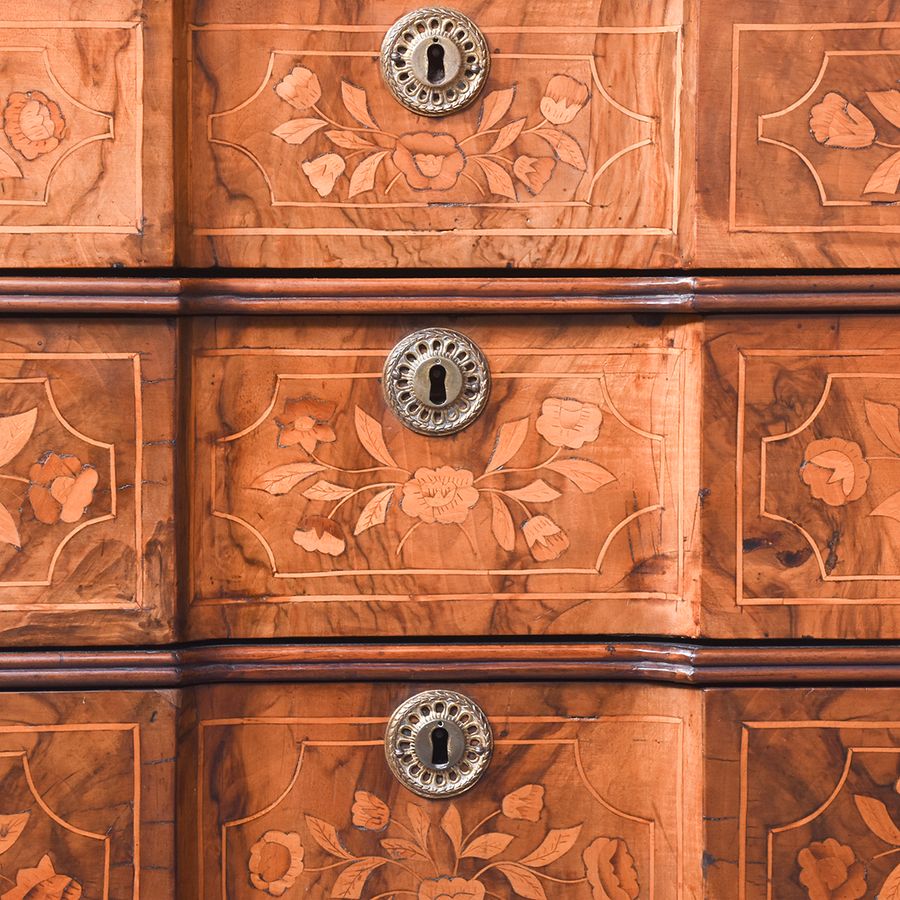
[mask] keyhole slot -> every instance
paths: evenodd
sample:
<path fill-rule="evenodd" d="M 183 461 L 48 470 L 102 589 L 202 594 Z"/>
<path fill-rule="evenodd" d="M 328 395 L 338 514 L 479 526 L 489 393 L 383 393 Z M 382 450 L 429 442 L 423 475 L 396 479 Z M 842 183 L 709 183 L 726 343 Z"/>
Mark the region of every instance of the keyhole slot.
<path fill-rule="evenodd" d="M 447 767 L 449 763 L 449 731 L 439 722 L 437 726 L 432 730 L 430 735 L 431 747 L 431 765 L 435 768 L 440 768 Z"/>
<path fill-rule="evenodd" d="M 447 400 L 447 395 L 446 382 L 447 372 L 444 366 L 440 364 L 435 364 L 430 368 L 429 373 L 430 386 L 429 393 L 429 398 L 432 404 L 439 406 L 445 404 Z"/>
<path fill-rule="evenodd" d="M 446 77 L 445 68 L 445 51 L 443 46 L 439 43 L 436 37 L 433 43 L 427 47 L 427 78 L 429 82 L 434 85 L 439 85 L 443 83 Z"/>

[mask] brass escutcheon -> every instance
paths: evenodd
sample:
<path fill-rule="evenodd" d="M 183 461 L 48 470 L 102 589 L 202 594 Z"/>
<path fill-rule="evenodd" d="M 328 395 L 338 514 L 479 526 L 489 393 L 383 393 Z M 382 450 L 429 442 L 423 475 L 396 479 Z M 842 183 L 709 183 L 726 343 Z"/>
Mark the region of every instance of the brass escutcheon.
<path fill-rule="evenodd" d="M 443 690 L 422 692 L 401 704 L 390 718 L 385 735 L 385 755 L 391 771 L 406 788 L 422 797 L 439 798 L 456 796 L 473 787 L 484 773 L 490 761 L 493 744 L 491 728 L 485 715 L 476 703 L 462 694 Z"/>
<path fill-rule="evenodd" d="M 382 44 L 381 59 L 382 74 L 387 85 L 398 101 L 412 111 L 425 116 L 443 116 L 464 108 L 474 101 L 486 82 L 490 68 L 490 52 L 483 34 L 469 18 L 456 10 L 440 7 L 427 7 L 412 12 L 401 18 L 388 32 Z"/>

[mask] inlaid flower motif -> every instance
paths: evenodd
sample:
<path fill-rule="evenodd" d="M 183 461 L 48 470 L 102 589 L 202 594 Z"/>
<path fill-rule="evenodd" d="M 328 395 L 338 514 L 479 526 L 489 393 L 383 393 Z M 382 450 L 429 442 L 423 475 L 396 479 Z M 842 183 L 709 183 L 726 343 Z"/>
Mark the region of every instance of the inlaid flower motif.
<path fill-rule="evenodd" d="M 322 198 L 329 196 L 333 190 L 338 178 L 345 170 L 346 164 L 343 158 L 333 153 L 327 153 L 301 164 L 301 168 L 312 186 Z"/>
<path fill-rule="evenodd" d="M 582 856 L 586 871 L 586 876 L 591 887 L 593 900 L 636 900 L 640 893 L 640 887 L 633 859 L 624 840 L 617 838 L 600 837 L 593 841 L 585 850 Z"/>
<path fill-rule="evenodd" d="M 480 881 L 445 876 L 436 879 L 426 880 L 421 883 L 418 891 L 417 900 L 482 900 L 485 896 L 485 887 Z"/>
<path fill-rule="evenodd" d="M 49 855 L 45 853 L 36 867 L 21 869 L 17 872 L 15 887 L 0 896 L 0 900 L 81 900 L 83 893 L 82 885 L 70 876 L 57 873 Z"/>
<path fill-rule="evenodd" d="M 390 808 L 376 796 L 366 791 L 356 791 L 354 795 L 354 802 L 352 806 L 352 821 L 355 826 L 370 831 L 382 831 L 387 825 L 390 820 Z"/>
<path fill-rule="evenodd" d="M 59 105 L 40 91 L 30 91 L 25 93 L 15 92 L 10 95 L 3 114 L 3 129 L 12 146 L 28 160 L 33 160 L 56 149 L 66 134 L 66 124 Z"/>
<path fill-rule="evenodd" d="M 541 414 L 537 420 L 536 429 L 552 446 L 576 449 L 597 439 L 603 419 L 601 411 L 596 405 L 572 399 L 558 398 L 548 398 L 543 402 Z"/>
<path fill-rule="evenodd" d="M 540 110 L 544 117 L 551 123 L 555 125 L 567 124 L 573 120 L 588 101 L 589 95 L 589 88 L 583 83 L 567 75 L 556 75 L 550 80 L 540 103 Z"/>
<path fill-rule="evenodd" d="M 799 880 L 806 890 L 810 900 L 858 900 L 867 894 L 867 882 L 865 865 L 856 856 L 851 847 L 841 844 L 833 838 L 828 838 L 823 842 L 813 842 L 798 853 L 797 860 L 801 870 Z"/>
<path fill-rule="evenodd" d="M 502 811 L 504 816 L 510 819 L 537 822 L 540 818 L 544 803 L 544 787 L 536 784 L 529 784 L 512 792 L 504 797 L 502 803 Z"/>
<path fill-rule="evenodd" d="M 251 882 L 256 889 L 272 896 L 279 897 L 292 887 L 304 868 L 304 851 L 299 834 L 272 830 L 267 832 L 252 846 L 248 865 Z"/>
<path fill-rule="evenodd" d="M 447 191 L 455 186 L 465 166 L 465 156 L 453 137 L 448 134 L 419 132 L 401 135 L 392 154 L 392 161 L 404 176 L 409 186 L 415 190 Z"/>
<path fill-rule="evenodd" d="M 328 422 L 334 414 L 336 408 L 334 403 L 308 398 L 289 400 L 285 403 L 283 414 L 275 418 L 280 430 L 278 440 L 279 446 L 286 447 L 298 444 L 309 453 L 313 453 L 319 443 L 330 443 L 336 440 L 335 432 Z"/>
<path fill-rule="evenodd" d="M 298 109 L 306 109 L 315 105 L 321 97 L 321 86 L 316 74 L 306 67 L 297 66 L 275 86 L 276 95 Z"/>
<path fill-rule="evenodd" d="M 570 542 L 566 533 L 554 522 L 548 516 L 538 515 L 527 520 L 522 527 L 526 542 L 534 559 L 538 561 L 547 561 L 559 558 L 570 547 Z"/>
<path fill-rule="evenodd" d="M 413 478 L 404 484 L 401 505 L 403 512 L 413 518 L 418 518 L 429 524 L 437 522 L 442 524 L 463 523 L 478 500 L 479 492 L 473 485 L 474 477 L 472 472 L 464 469 L 455 469 L 449 466 L 443 466 L 437 469 L 420 468 L 415 471 Z"/>
<path fill-rule="evenodd" d="M 514 174 L 526 187 L 532 195 L 536 195 L 544 188 L 551 176 L 555 167 L 555 160 L 549 157 L 536 158 L 527 156 L 519 156 L 513 166 Z"/>
<path fill-rule="evenodd" d="M 810 129 L 817 142 L 832 148 L 865 148 L 872 145 L 876 137 L 876 129 L 871 120 L 857 107 L 841 94 L 834 92 L 828 92 L 820 103 L 812 108 L 810 116 Z"/>
<path fill-rule="evenodd" d="M 50 452 L 32 466 L 29 472 L 30 481 L 27 496 L 36 518 L 45 524 L 52 525 L 58 522 L 75 523 L 83 517 L 92 500 L 99 478 L 97 471 L 93 466 L 82 464 L 78 457 Z"/>
<path fill-rule="evenodd" d="M 293 542 L 308 552 L 318 552 L 332 556 L 338 556 L 346 550 L 346 541 L 343 531 L 339 525 L 331 519 L 321 516 L 306 516 L 301 520 L 293 534 L 292 538 Z"/>
<path fill-rule="evenodd" d="M 838 507 L 860 499 L 866 492 L 871 469 L 857 443 L 834 437 L 811 442 L 806 448 L 801 469 L 801 477 L 804 483 L 809 486 L 812 496 L 830 506 Z"/>

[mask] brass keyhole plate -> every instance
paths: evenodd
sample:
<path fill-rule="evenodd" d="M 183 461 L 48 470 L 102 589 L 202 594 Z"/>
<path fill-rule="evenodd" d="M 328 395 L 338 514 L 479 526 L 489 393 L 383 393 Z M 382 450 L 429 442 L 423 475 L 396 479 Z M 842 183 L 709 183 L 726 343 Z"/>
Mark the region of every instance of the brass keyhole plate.
<path fill-rule="evenodd" d="M 398 343 L 388 355 L 383 372 L 383 386 L 386 403 L 405 426 L 420 434 L 439 436 L 456 433 L 471 424 L 484 410 L 490 391 L 490 376 L 487 362 L 481 350 L 469 339 L 460 333 L 446 329 L 432 328 L 415 332 Z"/>
<path fill-rule="evenodd" d="M 412 111 L 425 116 L 444 116 L 464 108 L 474 101 L 486 82 L 490 68 L 490 52 L 483 34 L 467 16 L 453 9 L 438 7 L 426 7 L 412 12 L 400 19 L 388 32 L 382 44 L 381 63 L 384 80 L 398 101 Z"/>
<path fill-rule="evenodd" d="M 464 695 L 450 691 L 436 690 L 420 693 L 401 704 L 390 718 L 385 735 L 385 754 L 391 771 L 406 788 L 422 797 L 439 798 L 456 796 L 472 788 L 484 773 L 490 761 L 493 747 L 492 732 L 486 716 L 474 701 Z M 440 758 L 434 759 L 436 748 Z"/>

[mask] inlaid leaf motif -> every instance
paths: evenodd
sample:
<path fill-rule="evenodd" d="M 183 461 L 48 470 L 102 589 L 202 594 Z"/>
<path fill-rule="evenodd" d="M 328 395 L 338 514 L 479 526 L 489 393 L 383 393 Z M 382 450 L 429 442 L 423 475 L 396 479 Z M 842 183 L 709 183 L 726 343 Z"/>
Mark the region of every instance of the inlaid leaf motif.
<path fill-rule="evenodd" d="M 581 171 L 586 171 L 587 165 L 580 145 L 568 134 L 560 129 L 550 128 L 541 128 L 535 132 L 552 146 L 561 161 Z"/>
<path fill-rule="evenodd" d="M 378 125 L 372 116 L 369 109 L 367 95 L 363 89 L 347 81 L 342 81 L 342 97 L 344 105 L 351 116 L 367 128 L 378 129 Z"/>
<path fill-rule="evenodd" d="M 20 837 L 30 817 L 30 812 L 7 815 L 0 815 L 0 854 L 4 853 L 12 847 Z"/>
<path fill-rule="evenodd" d="M 510 511 L 500 496 L 495 493 L 490 494 L 492 509 L 492 532 L 501 548 L 509 552 L 514 549 L 516 532 L 513 520 Z"/>
<path fill-rule="evenodd" d="M 0 148 L 0 179 L 15 178 L 22 178 L 23 174 L 15 161 L 4 151 Z"/>
<path fill-rule="evenodd" d="M 494 127 L 508 112 L 514 100 L 516 92 L 516 86 L 507 89 L 494 91 L 487 95 L 481 109 L 477 133 L 481 133 Z"/>
<path fill-rule="evenodd" d="M 0 466 L 5 465 L 14 459 L 27 443 L 33 432 L 37 417 L 37 407 L 26 412 L 9 416 L 0 417 Z"/>
<path fill-rule="evenodd" d="M 369 857 L 357 861 L 346 867 L 335 881 L 330 894 L 331 898 L 341 898 L 341 900 L 359 900 L 367 880 L 373 871 L 387 863 L 386 859 L 379 857 Z"/>
<path fill-rule="evenodd" d="M 313 134 L 327 124 L 322 120 L 314 118 L 302 118 L 290 120 L 275 128 L 272 133 L 287 143 L 293 145 L 298 145 L 303 143 Z"/>
<path fill-rule="evenodd" d="M 894 453 L 900 454 L 900 408 L 892 404 L 882 403 L 866 400 L 865 409 L 867 421 L 883 444 Z"/>
<path fill-rule="evenodd" d="M 428 816 L 424 809 L 410 802 L 407 806 L 407 814 L 409 819 L 411 830 L 421 847 L 427 851 L 428 845 L 428 838 L 430 830 L 430 821 Z"/>
<path fill-rule="evenodd" d="M 401 860 L 418 858 L 425 859 L 429 859 L 428 855 L 415 843 L 410 840 L 402 838 L 387 838 L 380 841 L 381 845 L 388 853 L 392 859 Z"/>
<path fill-rule="evenodd" d="M 363 150 L 377 147 L 377 145 L 355 132 L 342 130 L 330 130 L 325 133 L 326 137 L 336 145 L 344 149 L 357 150 Z"/>
<path fill-rule="evenodd" d="M 20 550 L 22 545 L 18 529 L 9 511 L 4 505 L 0 504 L 0 543 L 10 544 Z"/>
<path fill-rule="evenodd" d="M 509 862 L 500 862 L 493 865 L 496 870 L 501 872 L 507 879 L 516 895 L 527 900 L 546 900 L 546 895 L 542 886 L 536 875 L 518 864 Z"/>
<path fill-rule="evenodd" d="M 317 472 L 324 471 L 326 467 L 320 464 L 311 462 L 297 462 L 276 467 L 258 476 L 250 485 L 251 489 L 260 490 L 279 496 L 287 493 L 304 480 Z"/>
<path fill-rule="evenodd" d="M 451 803 L 441 820 L 441 827 L 450 840 L 456 854 L 460 853 L 463 837 L 463 828 L 460 814 L 456 806 Z"/>
<path fill-rule="evenodd" d="M 900 188 L 900 152 L 897 152 L 882 162 L 873 173 L 863 190 L 863 194 L 878 193 L 896 194 Z"/>
<path fill-rule="evenodd" d="M 561 857 L 573 847 L 583 827 L 579 825 L 570 828 L 560 829 L 554 829 L 549 832 L 543 842 L 531 853 L 520 861 L 524 865 L 536 868 L 545 867 Z"/>
<path fill-rule="evenodd" d="M 354 414 L 357 434 L 362 445 L 373 458 L 387 466 L 396 467 L 397 463 L 389 452 L 384 438 L 383 429 L 380 423 L 370 416 L 357 405 Z"/>
<path fill-rule="evenodd" d="M 846 454 L 836 450 L 827 450 L 810 459 L 811 463 L 824 469 L 831 469 L 833 474 L 828 478 L 828 483 L 841 482 L 844 494 L 848 495 L 852 492 L 855 481 L 855 474 L 852 460 Z"/>
<path fill-rule="evenodd" d="M 888 843 L 900 847 L 900 830 L 893 820 L 884 803 L 875 798 L 864 795 L 854 795 L 854 801 L 860 814 L 867 825 L 879 838 Z"/>
<path fill-rule="evenodd" d="M 356 167 L 351 177 L 348 198 L 352 198 L 360 194 L 374 189 L 377 170 L 390 151 L 380 151 L 363 159 Z"/>
<path fill-rule="evenodd" d="M 525 418 L 511 422 L 505 423 L 499 430 L 497 440 L 488 464 L 485 470 L 485 474 L 498 470 L 510 460 L 520 449 L 526 437 L 529 419 Z"/>
<path fill-rule="evenodd" d="M 893 89 L 892 90 L 873 92 L 867 92 L 867 96 L 879 113 L 895 126 L 900 128 L 900 91 Z"/>
<path fill-rule="evenodd" d="M 561 497 L 560 493 L 549 485 L 542 479 L 538 479 L 529 485 L 519 489 L 505 491 L 507 495 L 524 502 L 550 502 Z"/>
<path fill-rule="evenodd" d="M 354 528 L 354 536 L 357 536 L 373 527 L 384 524 L 394 490 L 394 488 L 390 487 L 374 496 L 363 509 Z"/>
<path fill-rule="evenodd" d="M 503 127 L 500 131 L 494 143 L 488 152 L 491 153 L 497 153 L 509 147 L 517 140 L 521 133 L 526 122 L 526 118 L 521 118 Z"/>
<path fill-rule="evenodd" d="M 869 516 L 875 516 L 891 518 L 900 522 L 900 491 L 889 497 L 871 512 Z"/>
<path fill-rule="evenodd" d="M 876 896 L 876 900 L 900 900 L 900 866 L 896 866 L 890 873 Z"/>
<path fill-rule="evenodd" d="M 561 474 L 573 483 L 584 493 L 591 493 L 608 484 L 616 481 L 616 477 L 606 469 L 590 461 L 576 458 L 568 458 L 547 463 L 545 467 Z"/>
<path fill-rule="evenodd" d="M 329 501 L 342 499 L 354 492 L 351 488 L 329 482 L 325 480 L 320 480 L 302 493 L 304 497 L 311 500 L 320 500 Z"/>
<path fill-rule="evenodd" d="M 513 839 L 512 835 L 499 832 L 489 832 L 474 839 L 462 851 L 460 858 L 467 858 L 490 859 L 504 851 Z"/>
<path fill-rule="evenodd" d="M 481 157 L 475 157 L 476 162 L 485 174 L 490 189 L 493 193 L 513 200 L 517 199 L 514 183 L 509 173 L 495 161 Z"/>
<path fill-rule="evenodd" d="M 350 860 L 355 858 L 346 850 L 341 841 L 334 826 L 327 822 L 307 814 L 305 819 L 308 830 L 315 841 L 328 853 L 341 859 Z"/>

